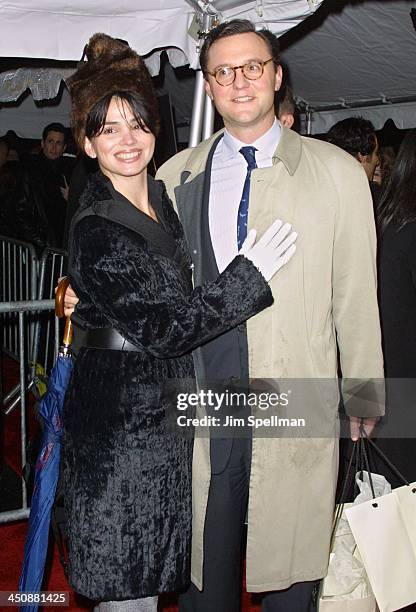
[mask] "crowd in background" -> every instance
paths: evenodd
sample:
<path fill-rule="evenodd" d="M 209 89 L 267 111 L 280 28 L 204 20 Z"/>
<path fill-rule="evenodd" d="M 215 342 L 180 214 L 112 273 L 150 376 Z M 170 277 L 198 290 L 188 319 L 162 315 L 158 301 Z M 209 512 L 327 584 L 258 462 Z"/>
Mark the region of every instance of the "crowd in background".
<path fill-rule="evenodd" d="M 41 141 L 32 145 L 29 151 L 19 154 L 10 144 L 8 137 L 0 137 L 0 234 L 34 244 L 39 253 L 46 247 L 62 249 L 66 247 L 68 227 L 89 174 L 97 168 L 82 156 L 77 160 L 73 154 L 66 154 L 67 141 L 70 137 L 69 130 L 59 123 L 52 123 L 45 127 Z M 364 167 L 368 178 L 377 217 L 383 186 L 387 185 L 395 160 L 396 152 L 393 146 L 379 147 L 375 129 L 370 121 L 357 117 L 352 117 L 337 123 L 325 134 L 319 136 L 351 153 Z M 279 92 L 276 97 L 276 112 L 282 125 L 294 129 L 298 129 L 294 98 L 290 87 L 286 86 L 283 93 Z M 69 185 L 75 168 L 74 179 L 70 190 Z"/>
<path fill-rule="evenodd" d="M 64 232 L 70 181 L 74 164 L 74 158 L 65 156 L 68 131 L 61 123 L 52 123 L 45 127 L 43 131 L 40 147 L 33 147 L 32 151 L 19 160 L 16 150 L 10 148 L 7 139 L 1 138 L 0 146 L 0 234 L 33 244 L 39 254 L 45 247 L 64 248 Z"/>

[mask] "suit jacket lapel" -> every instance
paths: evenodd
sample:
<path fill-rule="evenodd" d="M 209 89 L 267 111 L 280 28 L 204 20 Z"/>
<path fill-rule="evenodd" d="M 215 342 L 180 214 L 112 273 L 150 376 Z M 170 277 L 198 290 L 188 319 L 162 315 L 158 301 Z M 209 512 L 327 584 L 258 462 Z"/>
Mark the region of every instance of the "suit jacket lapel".
<path fill-rule="evenodd" d="M 175 188 L 175 196 L 179 217 L 183 227 L 186 239 L 194 265 L 194 285 L 200 285 L 207 280 L 216 278 L 218 272 L 209 233 L 209 215 L 208 217 L 212 160 L 217 145 L 223 136 L 222 132 L 214 141 L 208 155 L 204 171 L 189 180 L 190 172 L 185 170 L 181 176 L 181 184 Z"/>

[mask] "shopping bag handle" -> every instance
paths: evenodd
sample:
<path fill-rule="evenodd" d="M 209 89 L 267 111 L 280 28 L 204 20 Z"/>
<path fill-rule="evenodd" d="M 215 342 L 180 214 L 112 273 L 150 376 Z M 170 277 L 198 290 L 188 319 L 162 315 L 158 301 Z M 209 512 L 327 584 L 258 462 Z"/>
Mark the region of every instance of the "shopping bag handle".
<path fill-rule="evenodd" d="M 344 507 L 347 489 L 350 479 L 352 467 L 354 466 L 354 489 L 355 491 L 356 482 L 355 478 L 356 474 L 361 473 L 366 469 L 369 475 L 369 480 L 373 498 L 375 500 L 375 493 L 366 449 L 365 448 L 365 441 L 363 435 L 357 440 L 353 441 L 353 449 L 349 459 L 348 466 L 343 481 L 341 492 L 338 498 L 336 510 L 335 512 L 331 537 L 331 547 Z"/>
<path fill-rule="evenodd" d="M 337 502 L 333 520 L 330 544 L 330 548 L 332 551 L 335 536 L 344 508 L 346 493 L 353 464 L 354 464 L 354 474 L 359 470 L 359 465 L 358 465 L 360 457 L 358 440 L 353 442 L 353 449 L 350 456 L 347 469 L 343 481 L 341 492 Z"/>
<path fill-rule="evenodd" d="M 384 453 L 375 443 L 368 435 L 361 423 L 360 431 L 362 438 L 366 440 L 369 445 L 373 448 L 395 474 L 405 485 L 409 486 L 410 484 L 408 480 L 404 476 L 398 469 L 387 457 Z M 364 448 L 364 453 L 366 452 Z"/>
<path fill-rule="evenodd" d="M 57 317 L 61 318 L 65 316 L 64 309 L 64 300 L 66 291 L 70 283 L 69 277 L 65 276 L 61 278 L 58 284 L 55 296 L 55 312 Z M 73 332 L 73 328 L 72 323 L 69 317 L 67 317 L 65 327 L 63 339 L 63 344 L 66 348 L 70 346 L 72 341 Z"/>

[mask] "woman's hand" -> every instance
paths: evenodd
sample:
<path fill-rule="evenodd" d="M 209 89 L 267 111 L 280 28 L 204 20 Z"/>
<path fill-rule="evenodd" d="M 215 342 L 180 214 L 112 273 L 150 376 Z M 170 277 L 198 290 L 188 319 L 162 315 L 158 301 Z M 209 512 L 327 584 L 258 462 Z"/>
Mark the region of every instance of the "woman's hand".
<path fill-rule="evenodd" d="M 250 230 L 239 252 L 239 253 L 252 261 L 262 274 L 268 283 L 279 269 L 285 265 L 292 257 L 297 247 L 294 243 L 297 239 L 297 233 L 291 231 L 292 227 L 289 223 L 283 224 L 281 220 L 276 219 L 264 233 L 262 237 L 256 242 L 256 229 Z"/>
<path fill-rule="evenodd" d="M 64 313 L 66 317 L 70 317 L 73 314 L 75 307 L 79 301 L 79 299 L 75 293 L 70 284 L 65 292 L 64 303 Z M 62 277 L 58 279 L 58 283 L 61 281 Z M 55 294 L 57 290 L 57 287 L 55 287 Z"/>

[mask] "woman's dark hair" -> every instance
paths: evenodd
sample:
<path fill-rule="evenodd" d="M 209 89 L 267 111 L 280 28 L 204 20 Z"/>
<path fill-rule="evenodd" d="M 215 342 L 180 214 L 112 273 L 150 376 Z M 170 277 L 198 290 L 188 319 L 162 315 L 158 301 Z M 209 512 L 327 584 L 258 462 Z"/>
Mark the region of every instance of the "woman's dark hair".
<path fill-rule="evenodd" d="M 205 78 L 207 77 L 208 52 L 210 48 L 217 40 L 239 34 L 250 33 L 254 33 L 264 40 L 269 50 L 276 68 L 280 63 L 279 50 L 279 42 L 277 37 L 270 31 L 266 29 L 257 30 L 251 21 L 242 19 L 235 19 L 228 22 L 221 23 L 210 31 L 205 38 L 200 54 L 200 65 Z"/>
<path fill-rule="evenodd" d="M 396 226 L 398 231 L 402 229 L 408 222 L 416 221 L 416 129 L 412 129 L 404 138 L 401 145 L 389 179 L 385 187 L 380 200 L 378 222 L 382 234 L 390 224 Z"/>
<path fill-rule="evenodd" d="M 89 113 L 87 119 L 85 129 L 85 135 L 89 140 L 101 134 L 104 128 L 109 106 L 113 97 L 117 98 L 120 102 L 120 109 L 123 114 L 123 103 L 126 103 L 130 108 L 134 117 L 141 129 L 149 133 L 150 131 L 156 138 L 159 131 L 159 118 L 158 109 L 153 105 L 149 104 L 150 100 L 145 99 L 136 92 L 118 91 L 112 91 L 98 101 Z"/>

